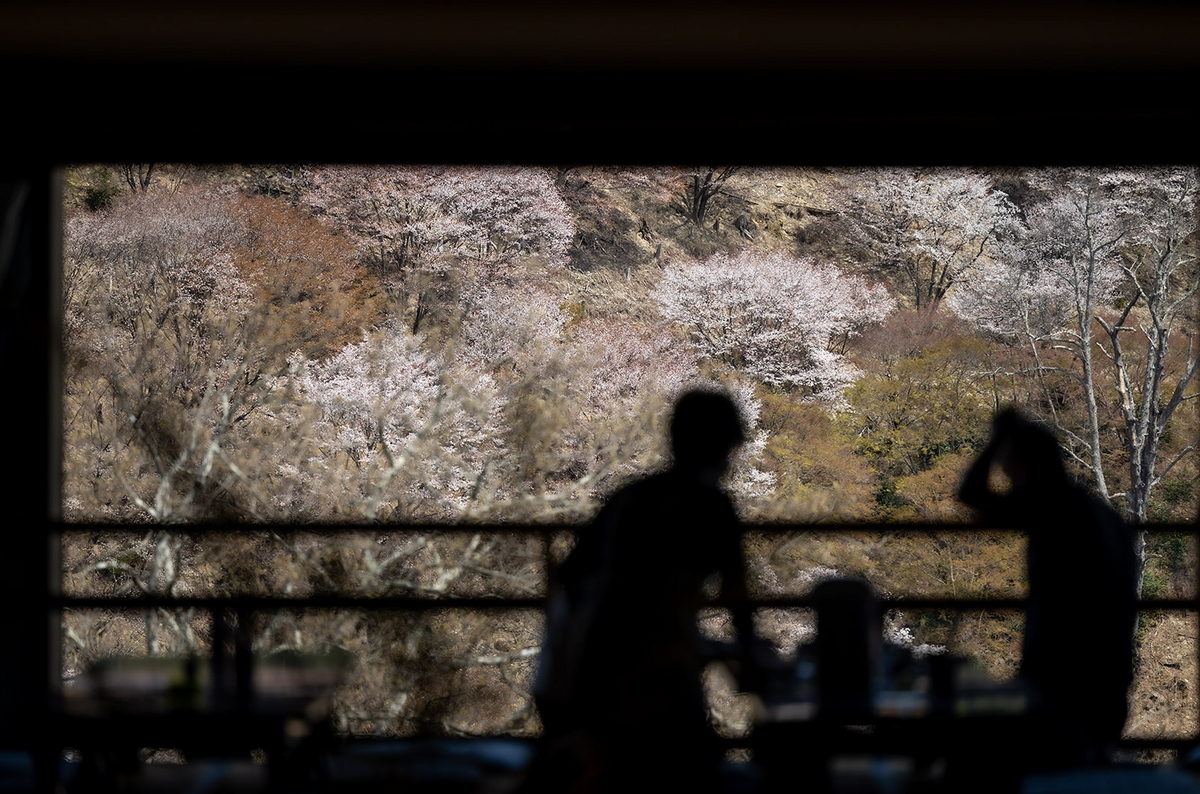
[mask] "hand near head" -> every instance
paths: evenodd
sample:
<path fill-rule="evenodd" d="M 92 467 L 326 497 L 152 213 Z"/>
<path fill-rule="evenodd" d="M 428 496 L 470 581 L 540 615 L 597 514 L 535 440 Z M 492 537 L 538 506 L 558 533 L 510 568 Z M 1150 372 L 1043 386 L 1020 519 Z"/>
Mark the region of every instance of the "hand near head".
<path fill-rule="evenodd" d="M 992 438 L 989 444 L 994 461 L 1008 477 L 1015 489 L 1022 487 L 1027 482 L 1028 470 L 1026 458 L 1029 451 L 1022 442 L 1032 426 L 1013 409 L 1007 409 L 994 417 Z"/>
<path fill-rule="evenodd" d="M 1012 483 L 1014 492 L 1022 492 L 1028 488 L 1052 488 L 1066 482 L 1066 478 L 1057 443 L 1050 433 L 1026 419 L 1014 409 L 1007 409 L 994 416 L 992 438 L 968 471 L 959 489 L 959 499 L 966 504 L 986 512 L 997 507 L 998 501 L 1006 497 L 991 491 L 989 480 L 993 465 L 999 465 Z"/>

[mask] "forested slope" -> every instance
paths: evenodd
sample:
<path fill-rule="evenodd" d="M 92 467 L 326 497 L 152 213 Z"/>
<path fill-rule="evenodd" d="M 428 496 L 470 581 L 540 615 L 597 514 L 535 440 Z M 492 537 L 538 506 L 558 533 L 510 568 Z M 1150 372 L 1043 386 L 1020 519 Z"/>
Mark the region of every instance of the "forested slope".
<path fill-rule="evenodd" d="M 442 536 L 396 531 L 397 522 L 585 521 L 608 492 L 663 462 L 664 411 L 681 388 L 717 382 L 734 393 L 752 430 L 728 483 L 747 521 L 970 521 L 953 496 L 959 476 L 986 441 L 993 410 L 1014 404 L 1045 422 L 1060 437 L 1076 476 L 1136 522 L 1196 519 L 1196 387 L 1196 169 L 1050 170 L 550 167 L 140 166 L 131 164 L 72 168 L 65 212 L 65 513 L 70 520 L 145 524 L 146 534 L 69 535 L 64 551 L 64 587 L 71 592 L 540 594 L 543 565 L 537 543 L 487 534 Z M 353 733 L 536 731 L 527 693 L 539 641 L 539 618 L 452 613 L 377 616 L 296 611 L 256 625 L 258 650 L 349 648 L 361 663 L 338 708 L 342 728 Z M 865 576 L 886 594 L 1019 596 L 1024 587 L 1020 536 L 880 533 L 819 540 L 751 535 L 746 539 L 759 592 L 801 592 L 832 572 Z M 1147 737 L 1193 731 L 1196 621 L 1146 615 L 1130 731 Z M 71 671 L 113 652 L 183 653 L 207 647 L 208 627 L 202 614 L 71 613 L 65 654 Z M 951 647 L 973 655 L 994 674 L 1011 675 L 1019 658 L 1020 616 L 982 612 L 977 615 L 891 615 L 888 629 L 900 642 Z M 1183 538 L 1163 537 L 1145 549 L 1144 595 L 1192 593 L 1195 551 Z M 204 520 L 267 523 L 372 522 L 379 530 L 330 540 L 254 529 L 220 538 L 190 536 L 178 525 Z M 764 611 L 761 628 L 787 653 L 811 628 L 802 615 Z M 724 695 L 717 712 L 735 733 L 745 715 Z"/>

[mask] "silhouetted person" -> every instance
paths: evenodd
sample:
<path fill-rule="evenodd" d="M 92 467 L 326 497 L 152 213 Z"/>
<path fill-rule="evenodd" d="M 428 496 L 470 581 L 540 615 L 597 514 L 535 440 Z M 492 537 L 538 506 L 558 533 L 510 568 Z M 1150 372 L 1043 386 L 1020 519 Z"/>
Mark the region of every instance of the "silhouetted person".
<path fill-rule="evenodd" d="M 550 616 L 549 658 L 544 658 L 537 692 L 548 743 L 572 747 L 584 769 L 584 789 L 604 791 L 654 780 L 688 788 L 714 788 L 720 751 L 708 722 L 701 677 L 705 661 L 696 613 L 705 601 L 702 587 L 711 575 L 720 574 L 724 595 L 733 601 L 733 618 L 748 664 L 752 635 L 751 613 L 745 602 L 744 566 L 738 522 L 732 503 L 719 484 L 732 452 L 745 438 L 736 406 L 724 394 L 696 391 L 684 395 L 676 405 L 671 423 L 673 467 L 617 491 L 580 535 L 576 546 L 557 573 L 562 598 L 554 602 L 566 615 Z"/>
<path fill-rule="evenodd" d="M 1032 768 L 1102 762 L 1121 733 L 1128 712 L 1127 693 L 1133 673 L 1133 635 L 1137 617 L 1136 562 L 1131 529 L 1112 508 L 1071 481 L 1064 468 L 1058 444 L 1049 433 L 1010 410 L 996 416 L 991 441 L 969 470 L 960 489 L 961 501 L 982 511 L 987 524 L 1028 531 L 1027 570 L 1029 586 L 1020 674 L 1032 689 L 1036 720 L 1028 740 Z M 1008 493 L 993 492 L 988 481 L 993 465 L 999 465 L 1012 483 Z"/>

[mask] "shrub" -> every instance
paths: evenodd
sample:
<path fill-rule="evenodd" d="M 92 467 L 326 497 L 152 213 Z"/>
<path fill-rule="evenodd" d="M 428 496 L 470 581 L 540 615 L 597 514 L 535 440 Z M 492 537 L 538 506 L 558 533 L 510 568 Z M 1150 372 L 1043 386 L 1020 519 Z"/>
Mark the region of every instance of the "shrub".
<path fill-rule="evenodd" d="M 88 210 L 95 212 L 108 208 L 121 192 L 120 184 L 114 180 L 111 173 L 106 167 L 97 172 L 92 183 L 85 188 L 83 201 Z"/>

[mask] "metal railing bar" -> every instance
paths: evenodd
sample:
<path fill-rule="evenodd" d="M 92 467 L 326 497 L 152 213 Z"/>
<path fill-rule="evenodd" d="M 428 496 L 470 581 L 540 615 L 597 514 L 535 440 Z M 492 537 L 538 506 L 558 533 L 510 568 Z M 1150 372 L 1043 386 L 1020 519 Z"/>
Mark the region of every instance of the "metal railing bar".
<path fill-rule="evenodd" d="M 331 609 L 402 610 L 459 609 L 490 610 L 545 609 L 545 597 L 455 597 L 320 595 L 305 597 L 263 596 L 216 596 L 200 597 L 138 596 L 128 597 L 63 595 L 51 597 L 46 602 L 49 609 L 136 609 L 153 608 L 184 609 L 189 608 L 264 611 L 291 609 Z M 931 610 L 964 611 L 980 609 L 1000 611 L 1025 609 L 1025 598 L 986 598 L 899 597 L 882 599 L 879 603 L 884 610 Z M 810 596 L 766 596 L 747 599 L 754 608 L 816 608 Z M 1197 611 L 1196 600 L 1191 597 L 1146 598 L 1139 601 L 1139 610 Z M 715 607 L 727 606 L 728 602 L 714 599 L 708 606 Z"/>
<path fill-rule="evenodd" d="M 984 596 L 973 598 L 904 597 L 881 599 L 880 604 L 884 610 L 930 610 L 965 611 L 980 609 L 1000 611 L 1025 609 L 1026 598 L 989 598 Z M 1139 599 L 1139 610 L 1197 611 L 1195 599 L 1189 597 Z M 757 608 L 815 608 L 815 604 L 810 598 L 802 597 L 775 596 L 752 599 L 751 603 Z"/>
<path fill-rule="evenodd" d="M 101 533 L 112 532 L 138 534 L 167 531 L 189 534 L 268 532 L 283 534 L 352 534 L 359 533 L 452 534 L 475 533 L 500 534 L 549 534 L 577 531 L 587 524 L 469 523 L 413 524 L 220 524 L 202 523 L 188 524 L 62 523 L 50 525 L 48 531 L 74 533 Z M 741 532 L 773 534 L 800 533 L 828 535 L 843 534 L 910 534 L 1021 533 L 1021 528 L 997 528 L 968 523 L 931 524 L 927 523 L 886 524 L 870 523 L 745 523 L 741 525 Z M 1179 533 L 1200 535 L 1200 521 L 1138 525 L 1137 529 L 1152 535 Z"/>
<path fill-rule="evenodd" d="M 1188 751 L 1196 748 L 1197 738 L 1180 737 L 1159 739 L 1147 738 L 1128 738 L 1117 740 L 1116 745 L 1118 749 L 1127 750 L 1167 750 Z M 727 750 L 732 749 L 753 749 L 756 744 L 755 736 L 751 734 L 743 737 L 719 737 L 719 744 Z M 360 739 L 356 738 L 352 740 L 357 743 Z"/>
<path fill-rule="evenodd" d="M 248 611 L 280 611 L 290 609 L 349 609 L 411 611 L 449 609 L 492 610 L 545 609 L 545 599 L 540 597 L 441 597 L 319 595 L 307 597 L 239 596 L 217 597 L 203 597 L 189 596 L 176 598 L 164 596 L 119 598 L 99 596 L 56 596 L 47 600 L 49 609 L 137 609 L 154 608 L 177 609 L 230 609 Z"/>
<path fill-rule="evenodd" d="M 1197 737 L 1182 737 L 1171 739 L 1153 739 L 1131 738 L 1117 740 L 1117 747 L 1121 749 L 1137 750 L 1160 749 L 1173 749 L 1181 751 L 1196 749 Z"/>
<path fill-rule="evenodd" d="M 1170 749 L 1177 750 L 1190 750 L 1196 748 L 1196 738 L 1180 737 L 1176 738 L 1126 738 L 1117 741 L 1118 748 L 1128 750 Z M 392 736 L 357 735 L 340 737 L 341 742 L 358 747 L 389 747 L 399 744 L 433 741 L 445 741 L 448 737 L 430 734 L 430 735 L 400 737 Z M 497 733 L 495 734 L 483 734 L 453 738 L 460 741 L 485 740 L 502 740 L 535 744 L 541 741 L 541 736 L 514 736 L 510 734 Z M 716 737 L 715 741 L 726 749 L 753 749 L 756 739 L 751 733 L 745 736 L 735 737 Z"/>

